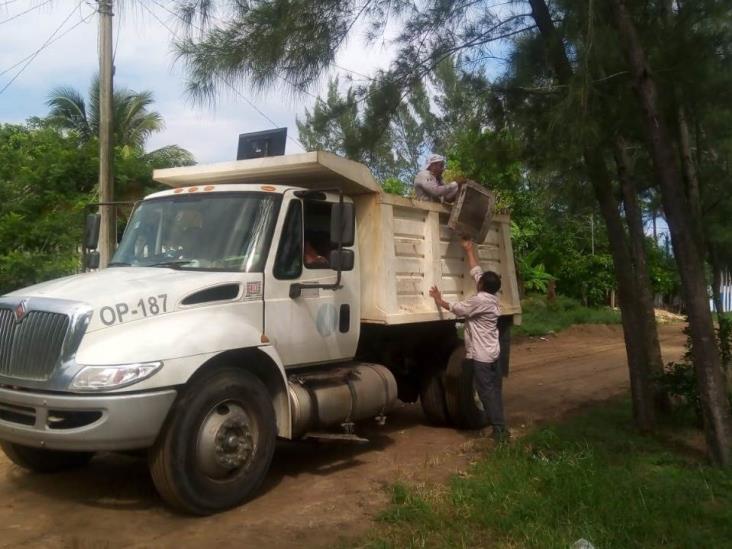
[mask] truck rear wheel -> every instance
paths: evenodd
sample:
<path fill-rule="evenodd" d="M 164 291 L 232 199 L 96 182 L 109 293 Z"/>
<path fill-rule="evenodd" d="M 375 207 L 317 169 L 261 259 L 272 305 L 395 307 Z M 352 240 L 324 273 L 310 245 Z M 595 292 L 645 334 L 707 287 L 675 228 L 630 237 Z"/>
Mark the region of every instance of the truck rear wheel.
<path fill-rule="evenodd" d="M 234 368 L 223 368 L 205 372 L 193 381 L 177 402 L 162 432 L 150 453 L 150 470 L 155 485 L 162 498 L 173 507 L 192 514 L 207 515 L 239 505 L 253 495 L 261 484 L 270 466 L 276 441 L 276 420 L 269 393 L 261 381 L 247 371 Z"/>
<path fill-rule="evenodd" d="M 28 470 L 40 473 L 52 473 L 80 467 L 87 465 L 92 458 L 94 454 L 90 452 L 60 451 L 30 447 L 7 442 L 3 442 L 1 445 L 6 456 L 15 464 Z"/>
<path fill-rule="evenodd" d="M 465 361 L 465 346 L 461 344 L 454 349 L 450 356 L 445 374 L 445 388 L 447 408 L 449 416 L 455 426 L 464 429 L 480 429 L 488 425 L 489 419 L 477 394 L 474 382 L 474 371 L 472 361 Z"/>
<path fill-rule="evenodd" d="M 443 376 L 444 370 L 436 368 L 431 368 L 424 371 L 420 379 L 420 400 L 422 408 L 430 424 L 437 426 L 445 426 L 449 424 L 445 394 L 442 380 Z"/>

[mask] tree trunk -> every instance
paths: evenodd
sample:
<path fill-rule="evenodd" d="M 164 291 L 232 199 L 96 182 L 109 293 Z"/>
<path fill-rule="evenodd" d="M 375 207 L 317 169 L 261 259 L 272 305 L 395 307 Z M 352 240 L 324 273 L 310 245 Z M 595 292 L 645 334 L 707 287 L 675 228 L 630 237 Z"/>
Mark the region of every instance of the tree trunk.
<path fill-rule="evenodd" d="M 628 226 L 631 246 L 631 252 L 635 268 L 635 272 L 638 302 L 637 309 L 640 316 L 639 320 L 643 325 L 643 330 L 639 337 L 644 337 L 645 341 L 643 346 L 646 353 L 646 363 L 651 376 L 650 382 L 652 387 L 656 409 L 660 412 L 668 412 L 670 403 L 667 395 L 656 380 L 663 372 L 663 364 L 655 316 L 653 294 L 650 284 L 650 275 L 648 269 L 641 209 L 637 197 L 637 187 L 630 175 L 628 156 L 623 137 L 617 136 L 615 147 L 615 158 L 618 170 L 618 177 L 622 190 L 626 221 Z"/>
<path fill-rule="evenodd" d="M 678 131 L 682 165 L 684 177 L 686 183 L 687 195 L 691 211 L 691 216 L 694 233 L 699 248 L 703 250 L 704 244 L 704 237 L 702 213 L 701 189 L 691 150 L 688 126 L 685 110 L 680 99 L 680 94 L 677 88 L 674 88 L 674 95 L 676 102 Z"/>
<path fill-rule="evenodd" d="M 654 406 L 654 392 L 651 385 L 651 377 L 646 360 L 648 354 L 644 349 L 645 342 L 648 338 L 643 336 L 646 326 L 636 306 L 639 301 L 636 286 L 633 262 L 618 208 L 618 203 L 612 193 L 612 181 L 609 175 L 602 150 L 587 144 L 583 152 L 583 157 L 589 179 L 592 183 L 601 212 L 606 224 L 613 261 L 626 346 L 634 417 L 637 427 L 643 431 L 650 431 L 655 428 L 656 418 Z M 548 60 L 554 71 L 560 84 L 567 86 L 570 82 L 573 71 L 561 39 L 557 33 L 544 0 L 530 0 L 532 15 L 543 37 L 547 50 Z"/>
<path fill-rule="evenodd" d="M 701 190 L 694 160 L 692 156 L 688 123 L 682 96 L 679 86 L 675 82 L 670 85 L 676 114 L 676 125 L 681 164 L 684 180 L 686 184 L 686 194 L 691 210 L 691 216 L 695 237 L 700 248 L 704 248 L 704 232 L 702 223 Z M 661 16 L 670 29 L 674 23 L 673 0 L 664 0 L 660 6 Z"/>
<path fill-rule="evenodd" d="M 641 431 L 650 432 L 656 427 L 656 417 L 654 405 L 656 401 L 651 372 L 647 358 L 649 354 L 645 347 L 645 342 L 649 339 L 645 332 L 647 328 L 638 306 L 640 299 L 635 282 L 634 266 L 619 211 L 619 205 L 612 192 L 612 182 L 605 161 L 595 150 L 584 152 L 585 163 L 606 225 L 613 261 L 626 345 L 634 417 L 636 424 Z"/>
<path fill-rule="evenodd" d="M 693 234 L 693 223 L 690 217 L 689 205 L 684 195 L 682 182 L 675 155 L 664 120 L 660 115 L 657 103 L 657 90 L 634 24 L 627 10 L 624 0 L 610 0 L 614 20 L 634 81 L 634 87 L 643 111 L 643 120 L 650 142 L 650 152 L 661 189 L 663 203 L 684 291 L 693 349 L 693 357 L 702 406 L 706 439 L 713 460 L 722 465 L 732 465 L 732 419 L 711 315 L 708 304 L 702 255 Z"/>

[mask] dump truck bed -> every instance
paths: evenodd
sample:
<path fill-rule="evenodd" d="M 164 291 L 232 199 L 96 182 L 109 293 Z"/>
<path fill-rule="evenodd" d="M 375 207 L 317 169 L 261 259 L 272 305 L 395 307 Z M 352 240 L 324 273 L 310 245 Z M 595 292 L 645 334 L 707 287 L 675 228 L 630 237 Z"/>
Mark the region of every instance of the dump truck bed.
<path fill-rule="evenodd" d="M 447 225 L 450 210 L 441 204 L 410 199 L 383 193 L 372 196 L 356 196 L 360 258 L 362 277 L 362 322 L 396 324 L 431 321 L 455 317 L 450 313 L 438 308 L 428 294 L 429 288 L 436 284 L 447 301 L 461 300 L 475 294 L 475 282 L 471 276 L 459 238 Z M 483 270 L 492 270 L 501 275 L 502 288 L 499 294 L 503 315 L 520 315 L 521 311 L 510 234 L 510 220 L 507 214 L 494 215 L 490 229 L 484 241 L 476 246 L 478 259 Z"/>
<path fill-rule="evenodd" d="M 462 300 L 475 293 L 475 283 L 471 276 L 458 237 L 447 225 L 450 209 L 442 204 L 409 199 L 383 192 L 365 165 L 322 151 L 154 171 L 154 179 L 172 187 L 193 185 L 239 183 L 290 185 L 310 189 L 340 187 L 356 203 L 362 293 L 361 312 L 362 322 L 388 325 L 435 321 L 454 318 L 452 314 L 438 308 L 428 294 L 430 286 L 438 285 L 447 301 Z M 477 245 L 477 254 L 483 270 L 493 270 L 502 276 L 502 288 L 499 295 L 503 314 L 514 315 L 514 322 L 519 323 L 521 310 L 510 235 L 510 217 L 506 214 L 495 215 L 485 240 Z"/>

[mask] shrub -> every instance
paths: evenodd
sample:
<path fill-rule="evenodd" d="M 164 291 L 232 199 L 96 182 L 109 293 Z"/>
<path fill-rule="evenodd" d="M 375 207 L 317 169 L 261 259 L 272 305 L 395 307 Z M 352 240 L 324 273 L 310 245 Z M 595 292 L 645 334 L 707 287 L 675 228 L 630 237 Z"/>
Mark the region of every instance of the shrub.
<path fill-rule="evenodd" d="M 391 177 L 384 180 L 382 184 L 382 187 L 385 193 L 394 194 L 401 196 L 406 196 L 408 189 L 407 185 L 403 182 L 397 178 Z"/>
<path fill-rule="evenodd" d="M 671 362 L 666 365 L 659 381 L 662 387 L 672 399 L 678 411 L 684 414 L 690 414 L 698 427 L 702 426 L 703 418 L 701 404 L 696 377 L 693 364 L 692 343 L 688 326 L 683 330 L 687 337 L 686 350 L 681 360 L 677 362 Z M 717 332 L 717 343 L 719 347 L 723 368 L 728 372 L 730 361 L 730 348 L 732 344 L 732 320 L 722 317 Z M 732 406 L 732 391 L 729 392 L 730 405 Z"/>
<path fill-rule="evenodd" d="M 516 327 L 514 333 L 522 335 L 539 336 L 559 331 L 576 324 L 617 324 L 621 321 L 619 311 L 606 307 L 591 308 L 583 306 L 578 300 L 564 296 L 557 296 L 555 300 L 549 301 L 542 296 L 533 295 L 526 298 L 522 301 L 522 325 Z"/>

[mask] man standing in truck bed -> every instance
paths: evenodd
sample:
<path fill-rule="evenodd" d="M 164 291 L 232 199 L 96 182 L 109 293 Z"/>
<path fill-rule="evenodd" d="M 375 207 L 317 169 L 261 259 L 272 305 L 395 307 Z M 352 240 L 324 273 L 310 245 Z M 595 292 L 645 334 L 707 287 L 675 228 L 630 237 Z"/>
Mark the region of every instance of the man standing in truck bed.
<path fill-rule="evenodd" d="M 430 289 L 430 295 L 438 305 L 465 319 L 465 331 L 464 336 L 467 360 L 472 360 L 476 388 L 484 408 L 488 414 L 493 429 L 492 436 L 496 441 L 504 441 L 508 436 L 504 415 L 502 396 L 502 383 L 503 373 L 499 359 L 500 351 L 499 336 L 497 324 L 500 313 L 500 304 L 496 294 L 501 286 L 501 279 L 497 273 L 490 271 L 483 272 L 476 258 L 472 240 L 463 238 L 461 244 L 465 251 L 470 268 L 470 273 L 477 283 L 477 294 L 461 302 L 449 303 L 442 299 L 439 289 L 435 286 Z"/>
<path fill-rule="evenodd" d="M 416 198 L 419 200 L 434 201 L 438 202 L 442 200 L 450 202 L 454 200 L 459 190 L 459 184 L 454 181 L 448 184 L 444 184 L 442 180 L 442 175 L 445 168 L 445 158 L 439 155 L 433 154 L 428 159 L 424 170 L 420 171 L 415 178 L 414 185 Z"/>

